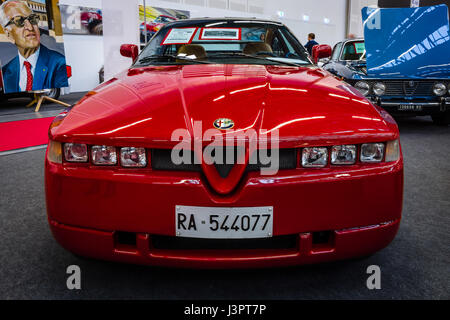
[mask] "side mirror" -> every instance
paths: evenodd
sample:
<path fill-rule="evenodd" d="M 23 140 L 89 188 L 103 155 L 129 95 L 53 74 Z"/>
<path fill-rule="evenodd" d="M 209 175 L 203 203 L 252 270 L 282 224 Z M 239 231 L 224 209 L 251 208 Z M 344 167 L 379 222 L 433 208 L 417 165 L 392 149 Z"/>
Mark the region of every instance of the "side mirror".
<path fill-rule="evenodd" d="M 138 48 L 136 45 L 130 44 L 122 44 L 120 48 L 120 52 L 122 56 L 132 58 L 133 62 L 134 62 L 138 55 Z"/>
<path fill-rule="evenodd" d="M 332 48 L 328 45 L 317 45 L 312 48 L 312 55 L 313 61 L 316 65 L 320 59 L 327 58 L 331 57 Z"/>

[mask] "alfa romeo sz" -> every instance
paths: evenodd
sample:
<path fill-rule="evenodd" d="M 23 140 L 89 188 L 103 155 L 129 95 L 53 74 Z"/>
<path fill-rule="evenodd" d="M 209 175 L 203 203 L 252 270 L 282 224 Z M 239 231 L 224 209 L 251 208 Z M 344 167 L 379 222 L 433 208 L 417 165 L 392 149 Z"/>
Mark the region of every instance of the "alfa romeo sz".
<path fill-rule="evenodd" d="M 403 163 L 397 125 L 390 115 L 370 102 L 357 90 L 314 65 L 304 48 L 284 25 L 276 22 L 242 18 L 212 19 L 178 20 L 161 28 L 138 56 L 136 45 L 122 45 L 120 53 L 133 59 L 131 67 L 91 91 L 71 108 L 56 117 L 50 128 L 45 164 L 46 198 L 49 224 L 55 238 L 65 248 L 79 255 L 108 260 L 151 265 L 216 268 L 235 267 L 265 267 L 320 262 L 368 255 L 388 245 L 396 235 L 401 218 L 403 187 Z M 316 50 L 316 61 L 322 53 Z"/>

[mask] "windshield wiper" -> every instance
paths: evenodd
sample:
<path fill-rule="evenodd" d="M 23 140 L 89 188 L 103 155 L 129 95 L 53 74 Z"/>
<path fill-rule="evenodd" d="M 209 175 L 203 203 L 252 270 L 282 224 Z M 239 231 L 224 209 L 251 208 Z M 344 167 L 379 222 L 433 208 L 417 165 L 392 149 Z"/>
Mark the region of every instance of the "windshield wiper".
<path fill-rule="evenodd" d="M 291 62 L 276 60 L 274 59 L 274 60 L 267 58 L 257 56 L 243 53 L 235 52 L 231 52 L 227 53 L 223 52 L 225 53 L 220 53 L 209 56 L 212 57 L 217 57 L 222 56 L 227 57 L 237 57 L 235 56 L 241 57 L 245 57 L 262 60 L 268 61 L 275 62 L 286 65 L 300 67 L 298 66 L 302 66 L 302 65 Z M 278 57 L 274 57 L 272 58 L 277 58 Z"/>
<path fill-rule="evenodd" d="M 186 56 L 166 55 L 149 55 L 151 56 L 147 56 L 138 60 L 138 62 L 142 64 L 150 62 L 154 60 L 158 60 L 168 58 L 181 60 L 195 63 L 204 64 L 210 64 L 213 62 L 204 61 L 188 58 Z"/>

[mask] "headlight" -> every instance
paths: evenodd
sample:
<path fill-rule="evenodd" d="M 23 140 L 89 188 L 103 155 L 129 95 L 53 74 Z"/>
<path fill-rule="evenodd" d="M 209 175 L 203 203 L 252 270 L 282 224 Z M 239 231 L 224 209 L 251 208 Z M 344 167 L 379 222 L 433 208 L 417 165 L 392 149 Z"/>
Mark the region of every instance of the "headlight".
<path fill-rule="evenodd" d="M 69 143 L 65 143 L 64 146 L 64 156 L 66 161 L 71 162 L 87 162 L 88 159 L 87 146 L 86 144 Z"/>
<path fill-rule="evenodd" d="M 362 144 L 361 147 L 361 153 L 360 158 L 361 162 L 381 162 L 383 158 L 384 152 L 384 147 L 385 147 L 384 143 L 370 143 L 366 144 Z"/>
<path fill-rule="evenodd" d="M 356 146 L 354 145 L 342 145 L 338 146 L 334 146 L 332 147 L 331 158 L 331 163 L 334 164 L 354 164 L 356 161 Z"/>
<path fill-rule="evenodd" d="M 92 162 L 96 165 L 115 165 L 117 162 L 117 157 L 116 148 L 112 146 L 92 146 L 91 152 L 92 156 Z"/>
<path fill-rule="evenodd" d="M 447 89 L 445 85 L 446 84 L 440 83 L 436 83 L 433 87 L 433 93 L 438 96 L 442 96 L 446 93 Z"/>
<path fill-rule="evenodd" d="M 384 94 L 386 89 L 386 88 L 385 84 L 381 83 L 382 82 L 378 82 L 373 85 L 373 93 L 374 91 L 375 95 L 380 96 Z"/>
<path fill-rule="evenodd" d="M 121 158 L 121 165 L 125 167 L 145 167 L 147 164 L 145 149 L 143 148 L 127 147 L 123 147 L 125 148 L 121 148 L 120 154 Z"/>
<path fill-rule="evenodd" d="M 367 96 L 369 94 L 370 88 L 369 84 L 367 82 L 363 81 L 359 81 L 355 84 L 355 88 L 359 91 L 365 96 Z"/>
<path fill-rule="evenodd" d="M 323 147 L 313 147 L 311 148 L 304 148 L 302 151 L 302 166 L 305 167 L 323 167 L 327 165 L 328 159 L 328 152 L 327 148 Z"/>
<path fill-rule="evenodd" d="M 386 153 L 385 160 L 386 162 L 390 162 L 397 161 L 400 157 L 400 151 L 399 142 L 398 140 L 394 140 L 392 141 L 388 141 L 386 145 Z"/>

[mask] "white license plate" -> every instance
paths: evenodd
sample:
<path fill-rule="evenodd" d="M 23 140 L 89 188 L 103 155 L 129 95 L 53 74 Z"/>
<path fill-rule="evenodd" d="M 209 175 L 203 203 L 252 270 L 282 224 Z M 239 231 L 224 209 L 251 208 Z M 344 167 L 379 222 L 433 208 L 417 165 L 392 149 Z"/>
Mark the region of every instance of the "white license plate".
<path fill-rule="evenodd" d="M 182 237 L 200 238 L 223 239 L 264 238 L 271 237 L 273 233 L 273 206 L 255 207 L 207 207 L 187 206 L 177 205 L 175 212 L 175 227 L 176 235 Z"/>
<path fill-rule="evenodd" d="M 399 105 L 398 108 L 399 111 L 422 111 L 422 106 L 420 105 Z"/>

